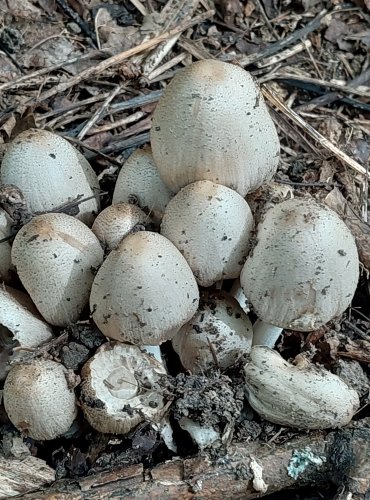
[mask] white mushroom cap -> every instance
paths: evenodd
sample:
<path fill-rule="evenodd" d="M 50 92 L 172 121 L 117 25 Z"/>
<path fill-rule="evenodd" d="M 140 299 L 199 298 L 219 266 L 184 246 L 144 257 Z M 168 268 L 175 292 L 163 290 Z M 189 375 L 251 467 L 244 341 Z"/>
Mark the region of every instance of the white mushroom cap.
<path fill-rule="evenodd" d="M 42 320 L 30 298 L 25 294 L 10 287 L 5 287 L 0 285 L 0 379 L 3 378 L 7 370 L 6 363 L 9 359 L 11 351 L 13 347 L 33 348 L 38 346 L 52 338 L 53 334 L 50 326 Z M 10 359 L 14 359 L 14 354 Z"/>
<path fill-rule="evenodd" d="M 15 184 L 24 194 L 31 212 L 39 212 L 50 211 L 80 196 L 86 198 L 97 194 L 92 188 L 99 188 L 97 177 L 86 159 L 71 145 L 65 139 L 45 130 L 30 129 L 21 133 L 9 144 L 3 159 L 0 172 L 0 182 L 4 184 Z M 99 198 L 97 197 L 79 204 L 80 213 L 76 216 L 85 223 L 91 225 L 99 208 Z"/>
<path fill-rule="evenodd" d="M 143 224 L 148 221 L 148 217 L 139 207 L 125 203 L 120 203 L 118 204 L 109 206 L 100 213 L 95 220 L 93 225 L 92 230 L 102 244 L 104 248 L 106 247 L 108 251 L 115 249 L 125 236 L 129 234 L 136 225 Z"/>
<path fill-rule="evenodd" d="M 9 272 L 11 268 L 11 246 L 9 241 L 5 241 L 0 244 L 0 282 L 5 281 L 7 282 L 10 281 L 10 276 Z M 4 210 L 0 210 L 0 240 L 7 237 L 11 235 L 11 223 L 10 219 Z"/>
<path fill-rule="evenodd" d="M 10 371 L 4 384 L 4 403 L 6 412 L 14 426 L 21 431 L 26 433 L 35 440 L 47 440 L 54 439 L 63 434 L 70 428 L 77 414 L 77 410 L 75 394 L 68 386 L 66 375 L 67 371 L 65 367 L 59 363 L 44 359 L 34 359 L 28 364 L 15 365 Z"/>
<path fill-rule="evenodd" d="M 206 179 L 232 188 L 243 196 L 257 188 L 272 177 L 277 168 L 279 157 L 279 142 L 277 133 L 260 91 L 252 76 L 239 66 L 214 60 L 203 60 L 194 63 L 177 73 L 166 89 L 154 112 L 151 133 L 151 142 L 154 158 L 161 176 L 167 186 L 175 192 L 194 181 Z"/>
<path fill-rule="evenodd" d="M 248 400 L 253 409 L 264 418 L 280 425 L 306 429 L 320 429 L 341 427 L 349 422 L 359 407 L 359 395 L 337 376 L 321 367 L 305 362 L 295 366 L 285 361 L 276 351 L 264 346 L 253 346 L 251 350 L 251 361 L 245 366 L 246 383 L 248 395 Z"/>
<path fill-rule="evenodd" d="M 253 217 L 247 202 L 236 192 L 224 186 L 207 181 L 198 181 L 187 186 L 177 193 L 167 205 L 161 226 L 161 233 L 170 240 L 183 254 L 190 266 L 199 284 L 205 287 L 210 286 L 218 280 L 238 277 L 240 273 L 249 249 L 249 243 L 253 226 Z"/>
<path fill-rule="evenodd" d="M 15 238 L 12 249 L 12 260 L 16 267 L 19 276 L 24 286 L 41 314 L 51 325 L 66 326 L 76 321 L 89 298 L 90 289 L 94 278 L 93 269 L 98 267 L 103 260 L 103 251 L 98 240 L 89 228 L 80 221 L 71 216 L 65 214 L 49 213 L 34 218 L 20 230 Z"/>
<path fill-rule="evenodd" d="M 135 203 L 143 209 L 144 209 L 157 219 L 161 219 L 165 208 L 168 202 L 173 195 L 169 188 L 165 185 L 161 178 L 157 167 L 154 161 L 150 146 L 145 148 L 136 150 L 126 161 L 120 171 L 117 179 L 113 195 L 113 204 L 122 202 L 131 203 Z"/>
<path fill-rule="evenodd" d="M 185 259 L 172 243 L 164 237 L 156 233 L 142 231 L 131 234 L 122 241 L 118 248 L 110 253 L 97 273 L 91 290 L 90 303 L 93 319 L 103 334 L 110 338 L 140 345 L 157 345 L 172 338 L 181 326 L 187 322 L 197 310 L 199 298 L 199 291 L 194 277 Z"/>
<path fill-rule="evenodd" d="M 252 341 L 252 326 L 249 319 L 235 299 L 223 292 L 211 291 L 204 291 L 201 295 L 200 305 L 198 311 L 190 321 L 179 330 L 173 341 L 173 346 L 178 355 L 184 368 L 194 373 L 201 373 L 212 367 L 217 367 L 221 369 L 226 369 L 238 360 L 242 354 L 250 352 Z"/>
<path fill-rule="evenodd" d="M 136 346 L 112 342 L 103 345 L 97 352 L 84 366 L 82 370 L 81 401 L 84 414 L 91 426 L 99 432 L 126 434 L 143 420 L 158 421 L 163 417 L 165 403 L 163 392 L 160 388 L 160 379 L 167 374 L 164 366 L 153 357 L 143 352 Z"/>
<path fill-rule="evenodd" d="M 336 213 L 326 206 L 318 203 L 311 199 L 293 199 L 285 201 L 268 210 L 264 219 L 258 227 L 257 244 L 247 259 L 240 277 L 241 284 L 257 315 L 264 322 L 275 326 L 303 331 L 315 330 L 343 312 L 351 302 L 357 285 L 359 274 L 359 263 L 357 250 L 354 238 L 348 228 Z"/>

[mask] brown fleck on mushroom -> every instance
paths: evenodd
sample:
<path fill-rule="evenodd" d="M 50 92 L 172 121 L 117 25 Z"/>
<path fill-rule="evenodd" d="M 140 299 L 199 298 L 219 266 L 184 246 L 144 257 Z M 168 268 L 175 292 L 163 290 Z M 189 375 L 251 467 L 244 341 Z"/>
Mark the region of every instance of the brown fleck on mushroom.
<path fill-rule="evenodd" d="M 97 352 L 84 366 L 82 370 L 81 401 L 83 411 L 90 425 L 99 432 L 125 434 L 145 420 L 159 422 L 165 413 L 165 401 L 161 387 L 161 378 L 166 376 L 166 371 L 163 365 L 153 357 L 142 351 L 139 347 L 115 342 L 111 342 L 103 345 Z"/>
<path fill-rule="evenodd" d="M 276 130 L 261 93 L 252 75 L 239 66 L 215 60 L 200 60 L 178 72 L 167 87 L 154 112 L 151 130 L 151 142 L 154 158 L 163 181 L 174 192 L 195 181 L 206 180 L 227 186 L 235 190 L 243 196 L 256 189 L 271 178 L 276 171 L 279 159 L 279 142 Z"/>
<path fill-rule="evenodd" d="M 67 384 L 67 369 L 59 363 L 45 359 L 35 359 L 27 364 L 17 364 L 10 371 L 6 379 L 4 387 L 4 404 L 6 412 L 14 426 L 35 440 L 48 440 L 57 438 L 69 430 L 77 414 L 76 398 L 73 390 Z"/>
<path fill-rule="evenodd" d="M 35 217 L 19 231 L 15 238 L 12 249 L 12 260 L 17 269 L 18 274 L 23 284 L 39 311 L 48 323 L 58 326 L 66 326 L 76 321 L 88 301 L 91 287 L 94 277 L 93 270 L 103 262 L 103 251 L 97 238 L 87 226 L 74 217 L 59 213 L 50 213 Z"/>
<path fill-rule="evenodd" d="M 91 290 L 90 305 L 93 319 L 103 334 L 112 339 L 142 345 L 157 345 L 172 338 L 181 326 L 187 322 L 197 310 L 199 299 L 199 291 L 194 277 L 185 259 L 173 244 L 163 236 L 156 233 L 141 231 L 127 236 L 116 249 L 110 253 L 97 273 Z"/>

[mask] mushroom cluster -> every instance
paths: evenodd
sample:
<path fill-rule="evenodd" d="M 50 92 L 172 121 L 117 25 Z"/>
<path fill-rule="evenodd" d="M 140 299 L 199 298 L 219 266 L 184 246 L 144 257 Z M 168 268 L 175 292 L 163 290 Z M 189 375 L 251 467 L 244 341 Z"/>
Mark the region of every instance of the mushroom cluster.
<path fill-rule="evenodd" d="M 359 406 L 358 395 L 335 375 L 312 364 L 299 367 L 288 364 L 273 348 L 283 328 L 311 332 L 345 311 L 352 299 L 357 285 L 359 264 L 354 238 L 338 215 L 312 198 L 291 199 L 269 209 L 255 231 L 253 213 L 244 197 L 272 178 L 279 163 L 279 139 L 261 92 L 251 75 L 240 67 L 214 60 L 202 60 L 179 71 L 165 90 L 154 112 L 151 133 L 151 146 L 134 152 L 120 170 L 110 205 L 100 212 L 98 178 L 85 158 L 67 141 L 50 132 L 34 129 L 21 133 L 7 148 L 0 170 L 0 183 L 16 185 L 23 194 L 31 216 L 11 241 L 0 243 L 0 279 L 8 283 L 16 272 L 26 294 L 7 287 L 0 291 L 0 371 L 6 379 L 4 389 L 5 408 L 12 423 L 26 435 L 38 440 L 53 439 L 67 432 L 78 412 L 73 377 L 58 359 L 36 357 L 24 363 L 12 351 L 37 347 L 50 340 L 58 327 L 69 327 L 89 314 L 107 341 L 82 366 L 79 404 L 87 421 L 99 432 L 126 434 L 144 420 L 167 427 L 166 414 L 170 405 L 165 379 L 167 372 L 159 348 L 169 340 L 185 371 L 200 375 L 212 370 L 225 370 L 244 359 L 245 393 L 253 409 L 272 422 L 304 428 L 339 427 L 349 422 Z M 12 234 L 12 221 L 0 211 L 0 238 Z M 253 327 L 248 316 L 249 306 L 259 318 Z M 77 207 L 76 213 L 61 213 L 71 204 Z M 199 423 L 188 418 L 189 428 L 199 428 Z M 32 386 L 36 397 L 28 398 Z M 316 402 L 307 413 L 312 398 Z"/>

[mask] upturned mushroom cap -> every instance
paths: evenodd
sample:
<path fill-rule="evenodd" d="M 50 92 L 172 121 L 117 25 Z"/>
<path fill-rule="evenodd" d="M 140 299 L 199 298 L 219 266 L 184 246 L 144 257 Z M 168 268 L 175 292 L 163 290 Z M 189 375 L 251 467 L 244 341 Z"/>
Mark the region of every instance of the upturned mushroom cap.
<path fill-rule="evenodd" d="M 341 427 L 348 424 L 359 407 L 359 395 L 337 376 L 321 367 L 305 362 L 295 366 L 285 361 L 276 351 L 264 346 L 253 346 L 251 350 L 251 358 L 245 369 L 248 400 L 254 410 L 267 420 L 285 426 L 306 429 L 320 429 Z"/>
<path fill-rule="evenodd" d="M 172 338 L 181 326 L 187 322 L 197 310 L 199 299 L 199 291 L 194 277 L 185 259 L 172 243 L 164 237 L 156 233 L 142 231 L 131 234 L 122 241 L 118 248 L 110 253 L 97 273 L 91 290 L 90 303 L 93 319 L 103 334 L 110 338 L 139 345 L 157 345 Z"/>
<path fill-rule="evenodd" d="M 161 219 L 166 205 L 173 195 L 169 188 L 164 183 L 160 176 L 158 169 L 154 161 L 150 146 L 145 148 L 136 150 L 126 161 L 120 171 L 117 179 L 113 195 L 113 204 L 124 202 L 129 203 L 134 203 L 159 220 Z"/>
<path fill-rule="evenodd" d="M 97 352 L 84 366 L 82 370 L 81 401 L 83 412 L 90 425 L 99 432 L 108 433 L 126 434 L 137 425 L 144 420 L 159 422 L 164 413 L 165 402 L 159 381 L 167 374 L 164 366 L 151 356 L 143 352 L 136 346 L 112 342 L 103 345 Z"/>
<path fill-rule="evenodd" d="M 97 238 L 85 224 L 71 216 L 65 214 L 49 213 L 34 218 L 20 230 L 15 238 L 12 249 L 12 259 L 22 283 L 39 311 L 49 324 L 60 326 L 66 326 L 76 321 L 89 298 L 90 289 L 94 278 L 93 269 L 98 267 L 103 260 L 103 251 Z"/>
<path fill-rule="evenodd" d="M 173 345 L 184 368 L 194 373 L 202 373 L 213 366 L 224 370 L 232 365 L 242 354 L 250 352 L 252 341 L 252 326 L 249 319 L 235 299 L 223 292 L 213 291 L 204 291 L 201 295 L 199 309 L 192 319 L 180 329 L 173 340 Z"/>
<path fill-rule="evenodd" d="M 54 439 L 63 434 L 70 428 L 77 414 L 77 410 L 75 394 L 68 386 L 66 377 L 67 371 L 63 365 L 54 361 L 43 359 L 34 359 L 28 364 L 15 365 L 10 371 L 4 384 L 4 404 L 7 415 L 16 428 L 36 440 L 47 440 Z"/>
<path fill-rule="evenodd" d="M 95 220 L 93 225 L 92 230 L 103 246 L 105 248 L 109 251 L 115 249 L 122 240 L 126 236 L 131 232 L 136 225 L 148 222 L 148 217 L 139 207 L 125 203 L 121 203 L 109 206 L 100 213 Z"/>
<path fill-rule="evenodd" d="M 357 250 L 354 238 L 344 223 L 334 211 L 310 198 L 308 199 L 293 199 L 285 201 L 268 210 L 257 231 L 257 244 L 249 256 L 241 273 L 240 280 L 245 293 L 252 304 L 258 316 L 263 322 L 283 328 L 288 328 L 300 331 L 313 331 L 343 312 L 351 302 L 357 285 L 359 274 L 359 263 Z"/>
<path fill-rule="evenodd" d="M 32 348 L 38 346 L 52 338 L 53 334 L 50 326 L 42 320 L 30 298 L 25 294 L 10 287 L 5 287 L 0 285 L 0 380 L 4 377 L 8 368 L 6 364 L 9 359 L 14 359 L 15 355 L 10 353 L 14 347 Z"/>
<path fill-rule="evenodd" d="M 8 240 L 0 243 L 0 283 L 4 281 L 7 282 L 11 279 L 10 275 L 11 263 L 11 246 Z M 11 235 L 11 224 L 10 220 L 5 211 L 0 209 L 0 240 L 7 237 Z"/>
<path fill-rule="evenodd" d="M 71 145 L 65 139 L 45 130 L 30 129 L 21 133 L 9 144 L 3 159 L 0 172 L 0 182 L 4 184 L 13 184 L 20 188 L 25 196 L 31 212 L 40 212 L 49 211 L 81 196 L 85 198 L 98 194 L 93 189 L 99 188 L 97 177 L 86 159 Z M 99 197 L 80 203 L 78 218 L 90 226 L 99 208 Z"/>
<path fill-rule="evenodd" d="M 249 242 L 253 225 L 253 217 L 247 202 L 236 192 L 224 186 L 208 181 L 199 181 L 186 186 L 173 197 L 167 206 L 161 225 L 161 233 L 173 243 L 183 254 L 190 266 L 199 284 L 205 287 L 210 286 L 219 280 L 239 277 L 240 273 L 249 249 Z"/>
<path fill-rule="evenodd" d="M 151 142 L 154 158 L 161 176 L 168 187 L 175 192 L 194 181 L 206 179 L 232 188 L 243 196 L 257 188 L 272 177 L 277 168 L 279 157 L 279 142 L 276 130 L 259 89 L 251 75 L 243 69 L 235 65 L 213 60 L 203 60 L 194 63 L 177 73 L 166 89 L 154 112 L 151 133 Z"/>

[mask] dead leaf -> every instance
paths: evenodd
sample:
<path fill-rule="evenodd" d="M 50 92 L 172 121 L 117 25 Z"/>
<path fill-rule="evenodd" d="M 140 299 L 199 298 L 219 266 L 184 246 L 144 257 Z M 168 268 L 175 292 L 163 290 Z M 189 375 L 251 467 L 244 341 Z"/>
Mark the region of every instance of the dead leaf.
<path fill-rule="evenodd" d="M 116 21 L 112 19 L 110 14 L 107 9 L 101 8 L 97 13 L 95 20 L 99 37 L 101 48 L 111 48 L 113 53 L 117 53 L 121 51 L 127 50 L 135 46 L 140 44 L 142 37 L 141 33 L 138 27 L 130 26 L 123 27 L 117 25 Z"/>

